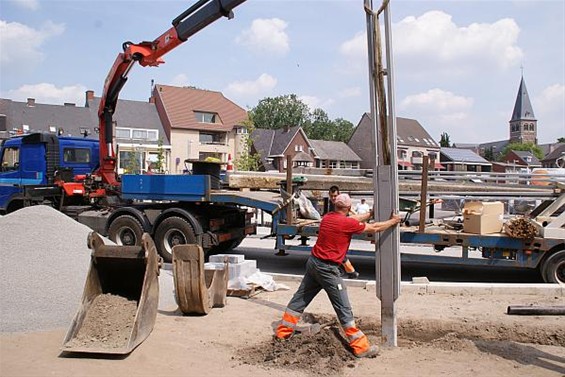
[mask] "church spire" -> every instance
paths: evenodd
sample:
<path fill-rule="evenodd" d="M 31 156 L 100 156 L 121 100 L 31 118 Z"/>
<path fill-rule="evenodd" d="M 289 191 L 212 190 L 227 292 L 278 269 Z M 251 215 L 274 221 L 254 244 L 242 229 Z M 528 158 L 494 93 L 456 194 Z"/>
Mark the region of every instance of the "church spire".
<path fill-rule="evenodd" d="M 523 75 L 522 75 L 520 84 L 515 103 L 514 108 L 510 122 L 510 142 L 515 142 L 524 143 L 531 142 L 537 145 L 537 123 L 530 100 Z"/>

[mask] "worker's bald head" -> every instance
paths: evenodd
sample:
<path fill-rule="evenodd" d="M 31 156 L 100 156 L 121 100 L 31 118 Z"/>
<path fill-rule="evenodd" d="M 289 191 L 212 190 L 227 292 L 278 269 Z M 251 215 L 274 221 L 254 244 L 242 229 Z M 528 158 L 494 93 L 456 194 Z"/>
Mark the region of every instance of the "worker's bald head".
<path fill-rule="evenodd" d="M 336 208 L 340 208 L 342 209 L 351 207 L 351 199 L 348 194 L 339 194 L 336 199 L 335 202 L 335 204 Z"/>

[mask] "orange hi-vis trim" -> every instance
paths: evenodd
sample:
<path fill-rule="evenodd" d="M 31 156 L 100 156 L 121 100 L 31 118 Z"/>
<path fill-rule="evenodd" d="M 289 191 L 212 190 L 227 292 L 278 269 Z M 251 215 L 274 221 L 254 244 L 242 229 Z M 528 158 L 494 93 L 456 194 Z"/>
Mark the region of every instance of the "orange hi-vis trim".
<path fill-rule="evenodd" d="M 285 311 L 283 315 L 281 323 L 277 327 L 275 334 L 277 338 L 282 339 L 287 339 L 291 337 L 294 332 L 296 325 L 299 321 L 300 317 L 291 314 Z"/>
<path fill-rule="evenodd" d="M 343 266 L 345 270 L 347 273 L 351 273 L 355 271 L 355 269 L 350 261 L 347 259 L 343 264 Z"/>
<path fill-rule="evenodd" d="M 348 339 L 350 347 L 352 348 L 354 354 L 357 355 L 363 354 L 369 350 L 370 346 L 368 339 L 364 333 L 360 330 L 354 326 L 348 327 L 344 329 L 346 335 Z"/>

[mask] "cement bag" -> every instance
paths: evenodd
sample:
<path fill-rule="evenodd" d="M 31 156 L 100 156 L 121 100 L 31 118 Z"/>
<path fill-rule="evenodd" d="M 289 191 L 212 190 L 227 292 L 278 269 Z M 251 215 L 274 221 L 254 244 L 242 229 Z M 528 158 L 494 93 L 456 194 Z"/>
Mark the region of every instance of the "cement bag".
<path fill-rule="evenodd" d="M 321 215 L 315 208 L 310 200 L 301 192 L 297 199 L 295 199 L 298 203 L 301 216 L 306 219 L 321 220 Z"/>

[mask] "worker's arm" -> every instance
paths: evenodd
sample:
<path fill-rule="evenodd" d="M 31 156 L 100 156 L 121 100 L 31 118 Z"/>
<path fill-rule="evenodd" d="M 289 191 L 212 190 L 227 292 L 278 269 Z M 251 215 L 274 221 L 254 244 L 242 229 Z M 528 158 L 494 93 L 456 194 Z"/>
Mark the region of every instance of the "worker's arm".
<path fill-rule="evenodd" d="M 372 233 L 381 232 L 398 224 L 401 222 L 401 218 L 399 215 L 393 214 L 388 220 L 380 222 L 377 222 L 365 224 L 365 227 L 364 232 L 367 233 Z"/>
<path fill-rule="evenodd" d="M 370 220 L 373 216 L 373 212 L 372 210 L 367 213 L 363 214 L 351 214 L 348 216 L 360 222 L 366 222 Z"/>

